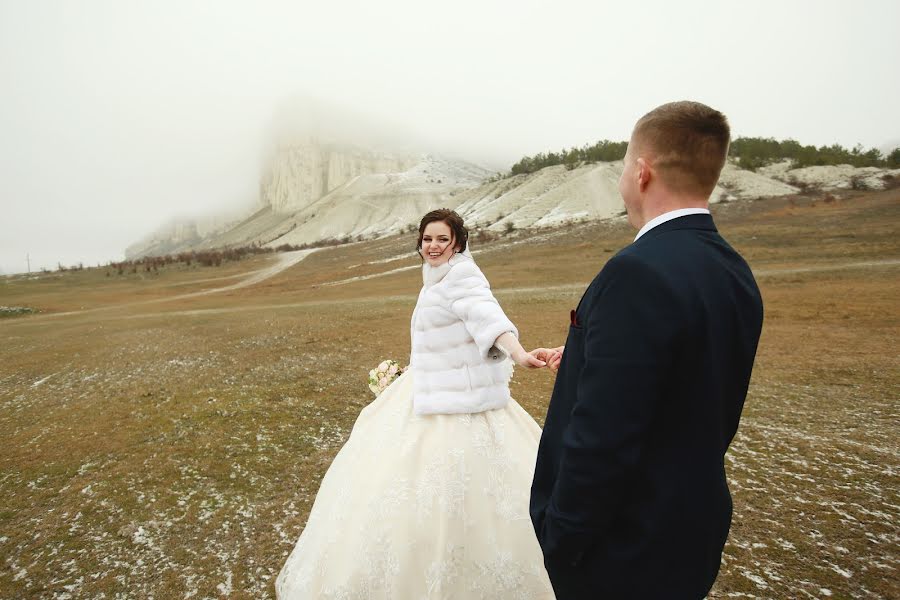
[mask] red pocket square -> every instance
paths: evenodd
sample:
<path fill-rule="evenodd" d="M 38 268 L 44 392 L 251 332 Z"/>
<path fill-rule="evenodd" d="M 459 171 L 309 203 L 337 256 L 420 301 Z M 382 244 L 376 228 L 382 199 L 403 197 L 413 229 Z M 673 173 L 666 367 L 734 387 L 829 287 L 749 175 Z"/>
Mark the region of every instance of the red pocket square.
<path fill-rule="evenodd" d="M 570 315 L 571 325 L 578 327 L 582 326 L 581 325 L 577 318 L 576 311 L 577 310 L 573 309 L 570 311 Z"/>

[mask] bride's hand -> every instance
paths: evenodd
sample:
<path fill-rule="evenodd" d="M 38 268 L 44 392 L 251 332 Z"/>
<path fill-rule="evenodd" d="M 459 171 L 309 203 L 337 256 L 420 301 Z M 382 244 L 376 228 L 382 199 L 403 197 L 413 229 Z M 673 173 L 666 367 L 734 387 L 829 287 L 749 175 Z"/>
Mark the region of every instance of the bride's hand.
<path fill-rule="evenodd" d="M 538 368 L 542 368 L 546 366 L 546 361 L 527 352 L 520 344 L 516 336 L 511 332 L 505 332 L 496 339 L 495 346 L 520 366 L 531 369 Z"/>
<path fill-rule="evenodd" d="M 524 349 L 519 352 L 514 353 L 511 358 L 520 366 L 531 369 L 547 367 L 547 362 L 531 353 L 527 352 Z"/>

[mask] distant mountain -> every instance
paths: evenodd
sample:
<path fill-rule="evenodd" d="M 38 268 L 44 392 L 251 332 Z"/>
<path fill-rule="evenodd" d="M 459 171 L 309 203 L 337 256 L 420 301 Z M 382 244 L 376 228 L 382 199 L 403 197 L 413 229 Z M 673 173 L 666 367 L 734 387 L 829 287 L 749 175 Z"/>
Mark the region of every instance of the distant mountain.
<path fill-rule="evenodd" d="M 246 218 L 254 209 L 249 209 L 243 212 L 231 212 L 212 216 L 193 218 L 184 217 L 171 219 L 154 231 L 125 249 L 125 258 L 130 259 L 152 255 L 164 255 L 190 249 L 203 243 L 203 241 L 229 230 Z"/>

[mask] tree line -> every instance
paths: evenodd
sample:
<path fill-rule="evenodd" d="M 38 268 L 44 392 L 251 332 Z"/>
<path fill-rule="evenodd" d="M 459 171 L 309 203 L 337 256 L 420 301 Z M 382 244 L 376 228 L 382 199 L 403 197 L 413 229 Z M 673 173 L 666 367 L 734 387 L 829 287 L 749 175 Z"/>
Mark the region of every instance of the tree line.
<path fill-rule="evenodd" d="M 510 175 L 526 174 L 535 172 L 546 167 L 563 164 L 571 169 L 581 164 L 587 163 L 616 161 L 624 158 L 628 142 L 615 142 L 608 140 L 602 140 L 592 145 L 586 145 L 580 148 L 574 147 L 570 149 L 564 149 L 558 152 L 539 153 L 533 156 L 525 156 L 511 167 Z"/>
<path fill-rule="evenodd" d="M 847 164 L 857 167 L 869 167 L 896 168 L 900 167 L 900 147 L 896 147 L 886 156 L 876 148 L 865 149 L 860 143 L 849 150 L 839 144 L 825 146 L 803 145 L 792 139 L 778 141 L 774 138 L 740 137 L 732 141 L 729 155 L 736 160 L 740 167 L 751 170 L 788 159 L 792 160 L 792 168 Z"/>
<path fill-rule="evenodd" d="M 858 167 L 900 168 L 900 147 L 896 147 L 886 155 L 876 148 L 865 149 L 861 144 L 849 149 L 837 144 L 826 146 L 803 145 L 792 139 L 780 140 L 758 137 L 738 137 L 732 141 L 728 155 L 742 168 L 754 171 L 761 167 L 788 159 L 792 160 L 792 168 L 812 166 L 847 164 Z M 628 142 L 602 140 L 594 144 L 524 157 L 513 165 L 508 176 L 532 173 L 549 166 L 564 165 L 569 169 L 585 164 L 620 160 L 624 158 Z"/>

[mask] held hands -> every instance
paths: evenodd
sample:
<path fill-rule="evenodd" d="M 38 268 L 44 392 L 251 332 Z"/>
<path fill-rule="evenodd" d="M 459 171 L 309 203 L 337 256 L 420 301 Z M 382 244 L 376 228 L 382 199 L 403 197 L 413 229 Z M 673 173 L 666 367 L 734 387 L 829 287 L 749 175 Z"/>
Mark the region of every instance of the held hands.
<path fill-rule="evenodd" d="M 563 346 L 553 349 L 539 348 L 530 352 L 526 351 L 518 342 L 517 338 L 510 332 L 506 332 L 497 338 L 495 345 L 509 356 L 515 363 L 524 368 L 533 369 L 548 367 L 555 373 L 558 369 L 564 348 Z"/>
<path fill-rule="evenodd" d="M 546 348 L 539 348 L 532 350 L 529 354 L 538 361 L 545 363 L 548 368 L 553 372 L 557 372 L 563 356 L 564 346 L 559 347 L 550 349 Z"/>
<path fill-rule="evenodd" d="M 522 349 L 521 350 L 512 352 L 511 358 L 520 366 L 531 369 L 542 368 L 548 365 L 546 361 Z"/>
<path fill-rule="evenodd" d="M 546 366 L 546 362 L 529 353 L 519 344 L 518 340 L 512 332 L 506 332 L 499 336 L 495 342 L 495 345 L 514 361 L 518 365 L 528 369 L 542 368 Z"/>

